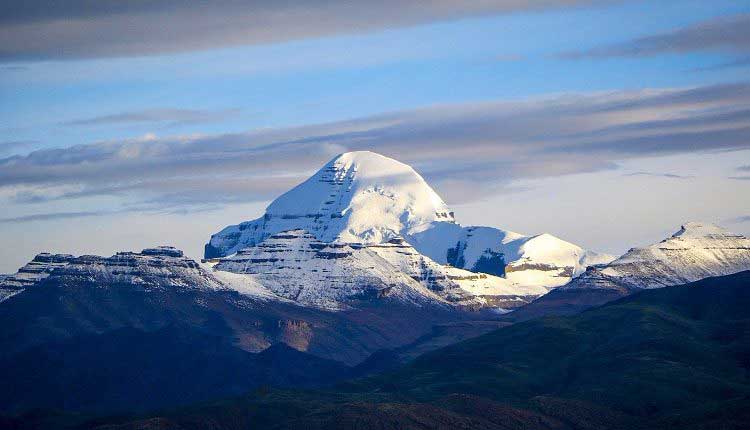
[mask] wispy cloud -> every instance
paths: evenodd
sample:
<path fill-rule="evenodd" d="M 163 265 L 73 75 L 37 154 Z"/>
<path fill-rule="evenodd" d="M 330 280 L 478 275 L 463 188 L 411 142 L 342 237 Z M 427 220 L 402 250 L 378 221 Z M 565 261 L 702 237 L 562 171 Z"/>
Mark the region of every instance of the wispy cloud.
<path fill-rule="evenodd" d="M 178 214 L 182 215 L 199 212 L 214 211 L 221 208 L 216 205 L 217 201 L 216 197 L 207 199 L 193 198 L 187 194 L 177 193 L 173 195 L 164 195 L 157 198 L 130 203 L 125 203 L 115 209 L 92 210 L 88 211 L 46 212 L 12 217 L 0 218 L 0 224 L 7 223 L 22 223 L 38 221 L 50 221 L 70 219 L 108 216 L 132 213 L 159 214 Z M 229 203 L 236 202 L 235 200 L 227 200 L 222 203 Z"/>
<path fill-rule="evenodd" d="M 60 212 L 37 214 L 16 217 L 4 218 L 0 218 L 0 223 L 18 223 L 36 221 L 44 221 L 66 219 L 86 217 L 99 216 L 111 213 L 112 212 L 98 211 L 83 211 L 79 212 Z"/>
<path fill-rule="evenodd" d="M 750 102 L 750 83 L 741 83 L 694 88 L 565 95 L 516 101 L 442 105 L 325 124 L 233 134 L 186 138 L 174 137 L 105 142 L 36 151 L 28 155 L 0 159 L 0 190 L 15 197 L 15 203 L 29 203 L 107 195 L 119 196 L 132 202 L 147 202 L 186 206 L 267 199 L 289 188 L 340 151 L 370 149 L 415 165 L 452 202 L 467 197 L 448 184 L 459 183 L 494 193 L 499 185 L 517 179 L 546 177 L 616 168 L 619 161 L 660 155 L 750 148 L 750 116 L 745 108 Z M 660 175 L 675 178 L 681 173 L 671 172 Z"/>
<path fill-rule="evenodd" d="M 139 180 L 135 178 L 131 181 L 108 183 L 104 180 L 102 185 L 83 184 L 71 186 L 51 186 L 22 190 L 12 193 L 9 198 L 11 203 L 27 205 L 106 196 L 116 196 L 125 201 L 133 197 L 138 200 L 137 209 L 160 210 L 167 209 L 172 210 L 188 207 L 193 208 L 205 205 L 240 203 L 266 200 L 275 197 L 276 190 L 289 189 L 306 178 L 300 175 L 238 178 L 217 175 L 213 178 L 206 179 L 201 177 L 155 178 L 148 180 Z M 144 198 L 144 192 L 152 197 Z"/>
<path fill-rule="evenodd" d="M 19 72 L 26 71 L 30 69 L 28 66 L 18 65 L 10 65 L 6 66 L 0 67 L 0 72 Z"/>
<path fill-rule="evenodd" d="M 164 108 L 162 109 L 153 109 L 131 112 L 126 112 L 81 119 L 66 122 L 62 125 L 81 126 L 94 126 L 118 124 L 145 123 L 156 123 L 178 125 L 203 123 L 221 121 L 233 116 L 240 112 L 236 109 L 230 109 L 213 111 L 209 110 L 178 109 L 170 108 Z"/>
<path fill-rule="evenodd" d="M 640 171 L 639 172 L 635 172 L 624 174 L 622 175 L 628 177 L 641 176 L 656 177 L 660 177 L 672 179 L 689 179 L 694 178 L 694 176 L 688 175 L 683 175 L 668 173 L 660 173 Z"/>
<path fill-rule="evenodd" d="M 737 167 L 736 170 L 740 172 L 750 172 L 750 165 L 743 165 Z M 730 176 L 729 179 L 738 180 L 750 180 L 750 175 L 747 175 L 743 176 Z"/>
<path fill-rule="evenodd" d="M 704 67 L 693 69 L 695 71 L 702 72 L 706 72 L 738 68 L 746 67 L 750 67 L 750 56 L 746 57 L 741 57 L 730 61 L 726 61 L 721 63 Z"/>
<path fill-rule="evenodd" d="M 498 0 L 457 2 L 452 0 L 438 0 L 427 3 L 417 0 L 345 1 L 294 0 L 281 2 L 268 0 L 248 2 L 232 0 L 217 0 L 210 2 L 189 2 L 174 0 L 133 2 L 74 0 L 62 2 L 55 0 L 42 0 L 23 2 L 0 2 L 0 61 L 130 56 L 201 50 L 230 46 L 271 43 L 348 33 L 357 33 L 467 17 L 610 3 L 617 0 Z"/>
<path fill-rule="evenodd" d="M 733 53 L 750 53 L 750 14 L 739 14 L 731 16 L 716 18 L 664 33 L 647 36 L 617 44 L 595 48 L 583 51 L 566 53 L 561 56 L 572 59 L 597 58 L 624 57 L 642 57 L 668 53 L 683 53 L 701 51 L 719 51 Z"/>

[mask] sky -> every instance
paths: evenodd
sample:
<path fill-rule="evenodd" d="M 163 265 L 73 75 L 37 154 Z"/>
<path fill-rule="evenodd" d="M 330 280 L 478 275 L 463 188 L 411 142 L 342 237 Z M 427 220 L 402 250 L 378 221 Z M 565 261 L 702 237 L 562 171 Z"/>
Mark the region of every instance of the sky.
<path fill-rule="evenodd" d="M 225 226 L 259 217 L 271 199 L 300 182 L 337 154 L 351 150 L 372 150 L 413 165 L 449 204 L 462 224 L 488 225 L 529 234 L 548 232 L 587 248 L 616 254 L 663 239 L 688 221 L 711 221 L 738 233 L 750 234 L 750 1 L 696 0 L 629 1 L 625 0 L 349 1 L 325 0 L 184 2 L 175 0 L 124 2 L 113 0 L 31 0 L 20 4 L 0 3 L 0 233 L 0 273 L 14 271 L 40 251 L 105 255 L 157 245 L 175 245 L 197 259 L 210 235 Z"/>

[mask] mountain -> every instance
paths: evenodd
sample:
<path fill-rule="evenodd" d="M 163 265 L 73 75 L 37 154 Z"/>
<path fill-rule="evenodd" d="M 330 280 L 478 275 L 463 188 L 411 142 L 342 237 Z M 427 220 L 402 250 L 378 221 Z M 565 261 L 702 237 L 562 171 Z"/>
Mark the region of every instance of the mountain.
<path fill-rule="evenodd" d="M 340 154 L 307 180 L 279 197 L 269 205 L 263 217 L 226 228 L 214 235 L 206 246 L 205 257 L 210 258 L 230 255 L 246 247 L 256 245 L 271 235 L 284 231 L 299 229 L 306 230 L 323 242 L 370 243 L 384 243 L 396 236 L 401 237 L 427 228 L 431 223 L 440 221 L 453 222 L 453 214 L 438 195 L 433 191 L 420 175 L 407 165 L 375 153 L 362 151 Z"/>
<path fill-rule="evenodd" d="M 148 428 L 191 429 L 210 427 L 216 430 L 255 427 L 327 429 L 435 428 L 524 429 L 642 429 L 665 428 L 698 429 L 743 429 L 750 420 L 750 271 L 706 279 L 691 284 L 647 290 L 574 316 L 543 318 L 516 324 L 425 354 L 404 367 L 382 375 L 354 381 L 323 391 L 265 391 L 190 407 L 131 418 L 101 419 L 87 422 L 79 417 L 76 428 L 122 429 Z"/>
<path fill-rule="evenodd" d="M 499 324 L 473 320 L 498 316 L 494 313 L 469 311 L 424 286 L 451 288 L 467 295 L 455 282 L 480 288 L 492 277 L 467 272 L 473 279 L 451 279 L 446 275 L 466 272 L 435 264 L 435 277 L 415 280 L 407 266 L 398 269 L 386 260 L 398 254 L 398 261 L 428 264 L 407 244 L 395 239 L 371 248 L 324 244 L 303 231 L 275 234 L 249 254 L 241 252 L 215 263 L 200 264 L 173 247 L 147 248 L 140 252 L 120 252 L 110 257 L 40 254 L 2 284 L 14 293 L 0 304 L 0 386 L 7 387 L 0 396 L 0 412 L 16 412 L 46 407 L 88 412 L 109 412 L 175 405 L 241 393 L 259 386 L 309 386 L 328 383 L 359 372 L 369 372 L 381 366 L 374 357 L 356 369 L 349 369 L 377 352 L 398 349 L 403 356 L 434 349 L 488 331 Z M 234 265 L 238 274 L 216 268 Z M 279 254 L 293 257 L 288 262 L 278 261 Z M 282 289 L 300 281 L 296 291 Z M 413 273 L 433 273 L 417 267 Z M 270 257 L 278 264 L 268 266 Z"/>
<path fill-rule="evenodd" d="M 122 252 L 110 257 L 90 256 L 52 258 L 49 254 L 41 254 L 12 277 L 14 289 L 19 279 L 30 280 L 29 267 L 38 275 L 35 282 L 28 282 L 0 304 L 0 359 L 37 346 L 129 328 L 150 332 L 174 324 L 192 327 L 208 334 L 218 336 L 244 351 L 257 353 L 275 344 L 284 343 L 298 350 L 323 358 L 355 365 L 377 350 L 395 348 L 413 342 L 431 331 L 434 325 L 487 317 L 481 312 L 465 312 L 428 291 L 412 279 L 400 274 L 393 275 L 405 283 L 389 285 L 389 291 L 382 294 L 357 294 L 345 297 L 346 308 L 329 309 L 324 306 L 313 306 L 282 297 L 254 280 L 253 275 L 237 274 L 218 270 L 185 257 L 181 251 L 166 246 L 135 252 Z M 370 283 L 374 292 L 381 285 L 379 279 L 369 279 Z M 403 295 L 414 300 L 402 300 Z"/>
<path fill-rule="evenodd" d="M 332 309 L 317 302 L 283 297 L 249 275 L 226 272 L 185 257 L 181 251 L 171 247 L 156 247 L 137 252 L 120 252 L 110 257 L 40 254 L 3 284 L 15 292 L 0 304 L 0 386 L 4 386 L 0 412 L 22 411 L 42 407 L 62 408 L 77 411 L 114 411 L 177 405 L 189 402 L 238 394 L 259 386 L 309 386 L 329 383 L 358 371 L 349 369 L 378 351 L 389 350 L 417 342 L 439 325 L 484 317 L 481 312 L 463 312 L 400 271 L 360 283 L 363 289 L 338 299 L 347 306 Z M 451 341 L 488 330 L 482 327 L 457 327 L 453 338 L 437 338 L 419 348 L 434 349 Z M 383 259 L 370 251 L 361 250 L 368 265 Z M 263 280 L 273 289 L 272 271 L 264 274 Z M 347 270 L 356 269 L 363 255 L 354 258 Z M 347 283 L 318 285 L 312 287 L 334 289 Z M 325 246 L 314 251 L 333 252 Z M 346 279 L 357 279 L 355 274 L 346 274 Z"/>
<path fill-rule="evenodd" d="M 750 269 L 750 239 L 709 223 L 691 222 L 684 225 L 670 237 L 659 242 L 642 248 L 634 248 L 607 265 L 589 267 L 587 271 L 564 286 L 559 288 L 516 311 L 510 317 L 516 320 L 522 320 L 550 314 L 564 315 L 578 312 L 592 306 L 602 304 L 637 291 L 687 283 L 708 277 L 730 274 Z"/>
<path fill-rule="evenodd" d="M 258 257 L 276 246 L 274 238 L 271 244 L 264 242 L 281 233 L 306 234 L 320 243 L 313 246 L 346 247 L 380 255 L 398 271 L 403 271 L 446 301 L 468 307 L 487 306 L 514 308 L 546 292 L 551 288 L 564 284 L 590 264 L 610 261 L 610 256 L 593 253 L 547 234 L 530 237 L 489 227 L 463 227 L 455 222 L 453 213 L 417 172 L 409 166 L 376 153 L 361 151 L 338 155 L 306 181 L 279 197 L 269 205 L 263 217 L 228 227 L 213 235 L 205 248 L 205 259 L 224 259 L 217 269 L 238 272 L 238 265 L 228 260 L 254 255 L 251 259 L 273 264 L 267 257 Z M 298 287 L 298 281 L 292 282 L 286 274 L 281 274 L 272 282 L 287 281 L 291 285 L 275 288 L 291 291 Z M 358 270 L 359 276 L 383 278 L 380 265 L 364 264 L 375 271 L 368 274 Z M 452 280 L 437 286 L 430 280 L 436 278 Z M 284 261 L 305 259 L 296 254 L 284 257 Z M 404 249 L 394 254 L 391 243 Z M 274 248 L 276 255 L 284 254 L 279 248 Z M 327 306 L 341 306 L 332 302 Z"/>

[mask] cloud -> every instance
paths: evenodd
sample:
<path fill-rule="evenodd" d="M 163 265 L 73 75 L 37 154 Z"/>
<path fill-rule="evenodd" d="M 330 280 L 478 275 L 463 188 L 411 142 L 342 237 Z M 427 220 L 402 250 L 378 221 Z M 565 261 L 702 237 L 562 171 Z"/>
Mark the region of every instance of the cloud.
<path fill-rule="evenodd" d="M 79 212 L 59 212 L 38 214 L 6 218 L 0 218 L 0 223 L 18 223 L 36 221 L 44 221 L 64 219 L 98 216 L 111 213 L 112 212 L 98 211 L 83 211 Z"/>
<path fill-rule="evenodd" d="M 336 154 L 346 150 L 373 150 L 406 162 L 422 173 L 451 203 L 468 199 L 454 184 L 470 185 L 478 194 L 498 192 L 499 186 L 520 179 L 549 177 L 617 168 L 619 162 L 633 158 L 696 152 L 750 149 L 750 112 L 745 108 L 750 102 L 750 83 L 739 83 L 692 88 L 564 95 L 523 100 L 440 105 L 331 123 L 221 135 L 189 137 L 171 137 L 103 142 L 35 151 L 27 155 L 0 159 L 0 191 L 18 205 L 106 196 L 112 196 L 136 204 L 193 207 L 270 199 L 306 177 Z M 680 176 L 678 171 L 663 175 Z"/>
<path fill-rule="evenodd" d="M 114 0 L 75 0 L 62 2 L 55 0 L 32 0 L 23 2 L 0 2 L 0 61 L 39 60 L 149 55 L 210 49 L 230 46 L 272 43 L 349 33 L 357 33 L 469 17 L 566 7 L 612 3 L 612 0 L 504 0 L 472 1 L 434 0 L 427 3 L 417 0 L 350 1 L 340 0 L 294 0 L 281 2 L 264 0 L 250 2 L 235 0 L 218 0 L 210 2 L 188 2 L 177 0 L 126 2 Z"/>
<path fill-rule="evenodd" d="M 742 57 L 729 61 L 724 62 L 714 65 L 692 69 L 695 71 L 702 72 L 706 72 L 736 68 L 746 67 L 750 66 L 750 56 Z"/>
<path fill-rule="evenodd" d="M 0 224 L 11 223 L 22 223 L 40 221 L 51 221 L 81 218 L 97 217 L 111 215 L 135 212 L 146 212 L 179 213 L 180 209 L 172 210 L 167 210 L 147 207 L 125 207 L 120 209 L 110 210 L 77 211 L 65 212 L 52 212 L 26 215 L 14 217 L 0 218 Z"/>
<path fill-rule="evenodd" d="M 192 209 L 219 204 L 242 203 L 267 200 L 275 197 L 278 190 L 286 190 L 303 181 L 305 176 L 279 176 L 242 178 L 232 177 L 226 178 L 219 176 L 210 179 L 181 177 L 177 178 L 157 178 L 149 180 L 134 180 L 123 183 L 112 183 L 99 186 L 91 185 L 58 186 L 44 187 L 28 190 L 20 190 L 11 194 L 9 199 L 11 203 L 27 205 L 106 196 L 115 196 L 122 200 L 126 200 L 130 197 L 142 197 L 144 192 L 152 196 L 138 201 L 137 205 L 139 209 L 158 210 L 174 210 L 188 207 Z"/>
<path fill-rule="evenodd" d="M 214 111 L 207 110 L 177 109 L 164 108 L 162 109 L 153 109 L 131 112 L 126 112 L 81 119 L 66 122 L 62 125 L 79 126 L 94 126 L 118 124 L 147 123 L 165 123 L 173 125 L 195 124 L 220 121 L 237 114 L 238 109 L 230 109 Z"/>
<path fill-rule="evenodd" d="M 727 220 L 727 223 L 732 224 L 746 223 L 750 222 L 750 215 L 746 215 L 748 216 L 742 216 L 734 218 Z"/>
<path fill-rule="evenodd" d="M 750 14 L 739 14 L 737 15 L 716 18 L 664 33 L 637 38 L 626 42 L 603 47 L 599 47 L 584 51 L 565 53 L 562 57 L 572 59 L 626 57 L 645 57 L 668 53 L 686 53 L 700 51 L 716 51 L 732 53 L 750 53 Z"/>
<path fill-rule="evenodd" d="M 21 72 L 25 71 L 30 70 L 30 67 L 26 66 L 18 65 L 8 65 L 10 66 L 6 66 L 0 67 L 0 72 Z"/>
<path fill-rule="evenodd" d="M 637 176 L 660 177 L 672 179 L 689 179 L 694 178 L 694 176 L 688 175 L 683 175 L 667 173 L 658 173 L 641 171 L 639 172 L 635 172 L 631 173 L 623 174 L 623 176 L 630 177 Z"/>
<path fill-rule="evenodd" d="M 728 179 L 737 180 L 741 180 L 743 181 L 750 180 L 750 176 L 746 175 L 742 176 L 729 176 Z M 750 165 L 744 165 L 736 168 L 737 171 L 742 172 L 750 172 Z"/>

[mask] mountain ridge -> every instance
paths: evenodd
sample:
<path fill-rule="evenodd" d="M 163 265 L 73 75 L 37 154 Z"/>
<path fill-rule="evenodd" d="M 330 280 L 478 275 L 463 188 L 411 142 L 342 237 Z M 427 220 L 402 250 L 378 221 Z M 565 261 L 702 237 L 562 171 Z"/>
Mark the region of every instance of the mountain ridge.
<path fill-rule="evenodd" d="M 632 248 L 622 256 L 605 265 L 590 267 L 577 278 L 513 312 L 509 317 L 519 321 L 548 314 L 563 315 L 577 312 L 644 289 L 651 289 L 693 282 L 707 277 L 726 275 L 750 269 L 750 239 L 710 223 L 688 222 L 672 235 L 656 243 L 641 248 Z"/>

